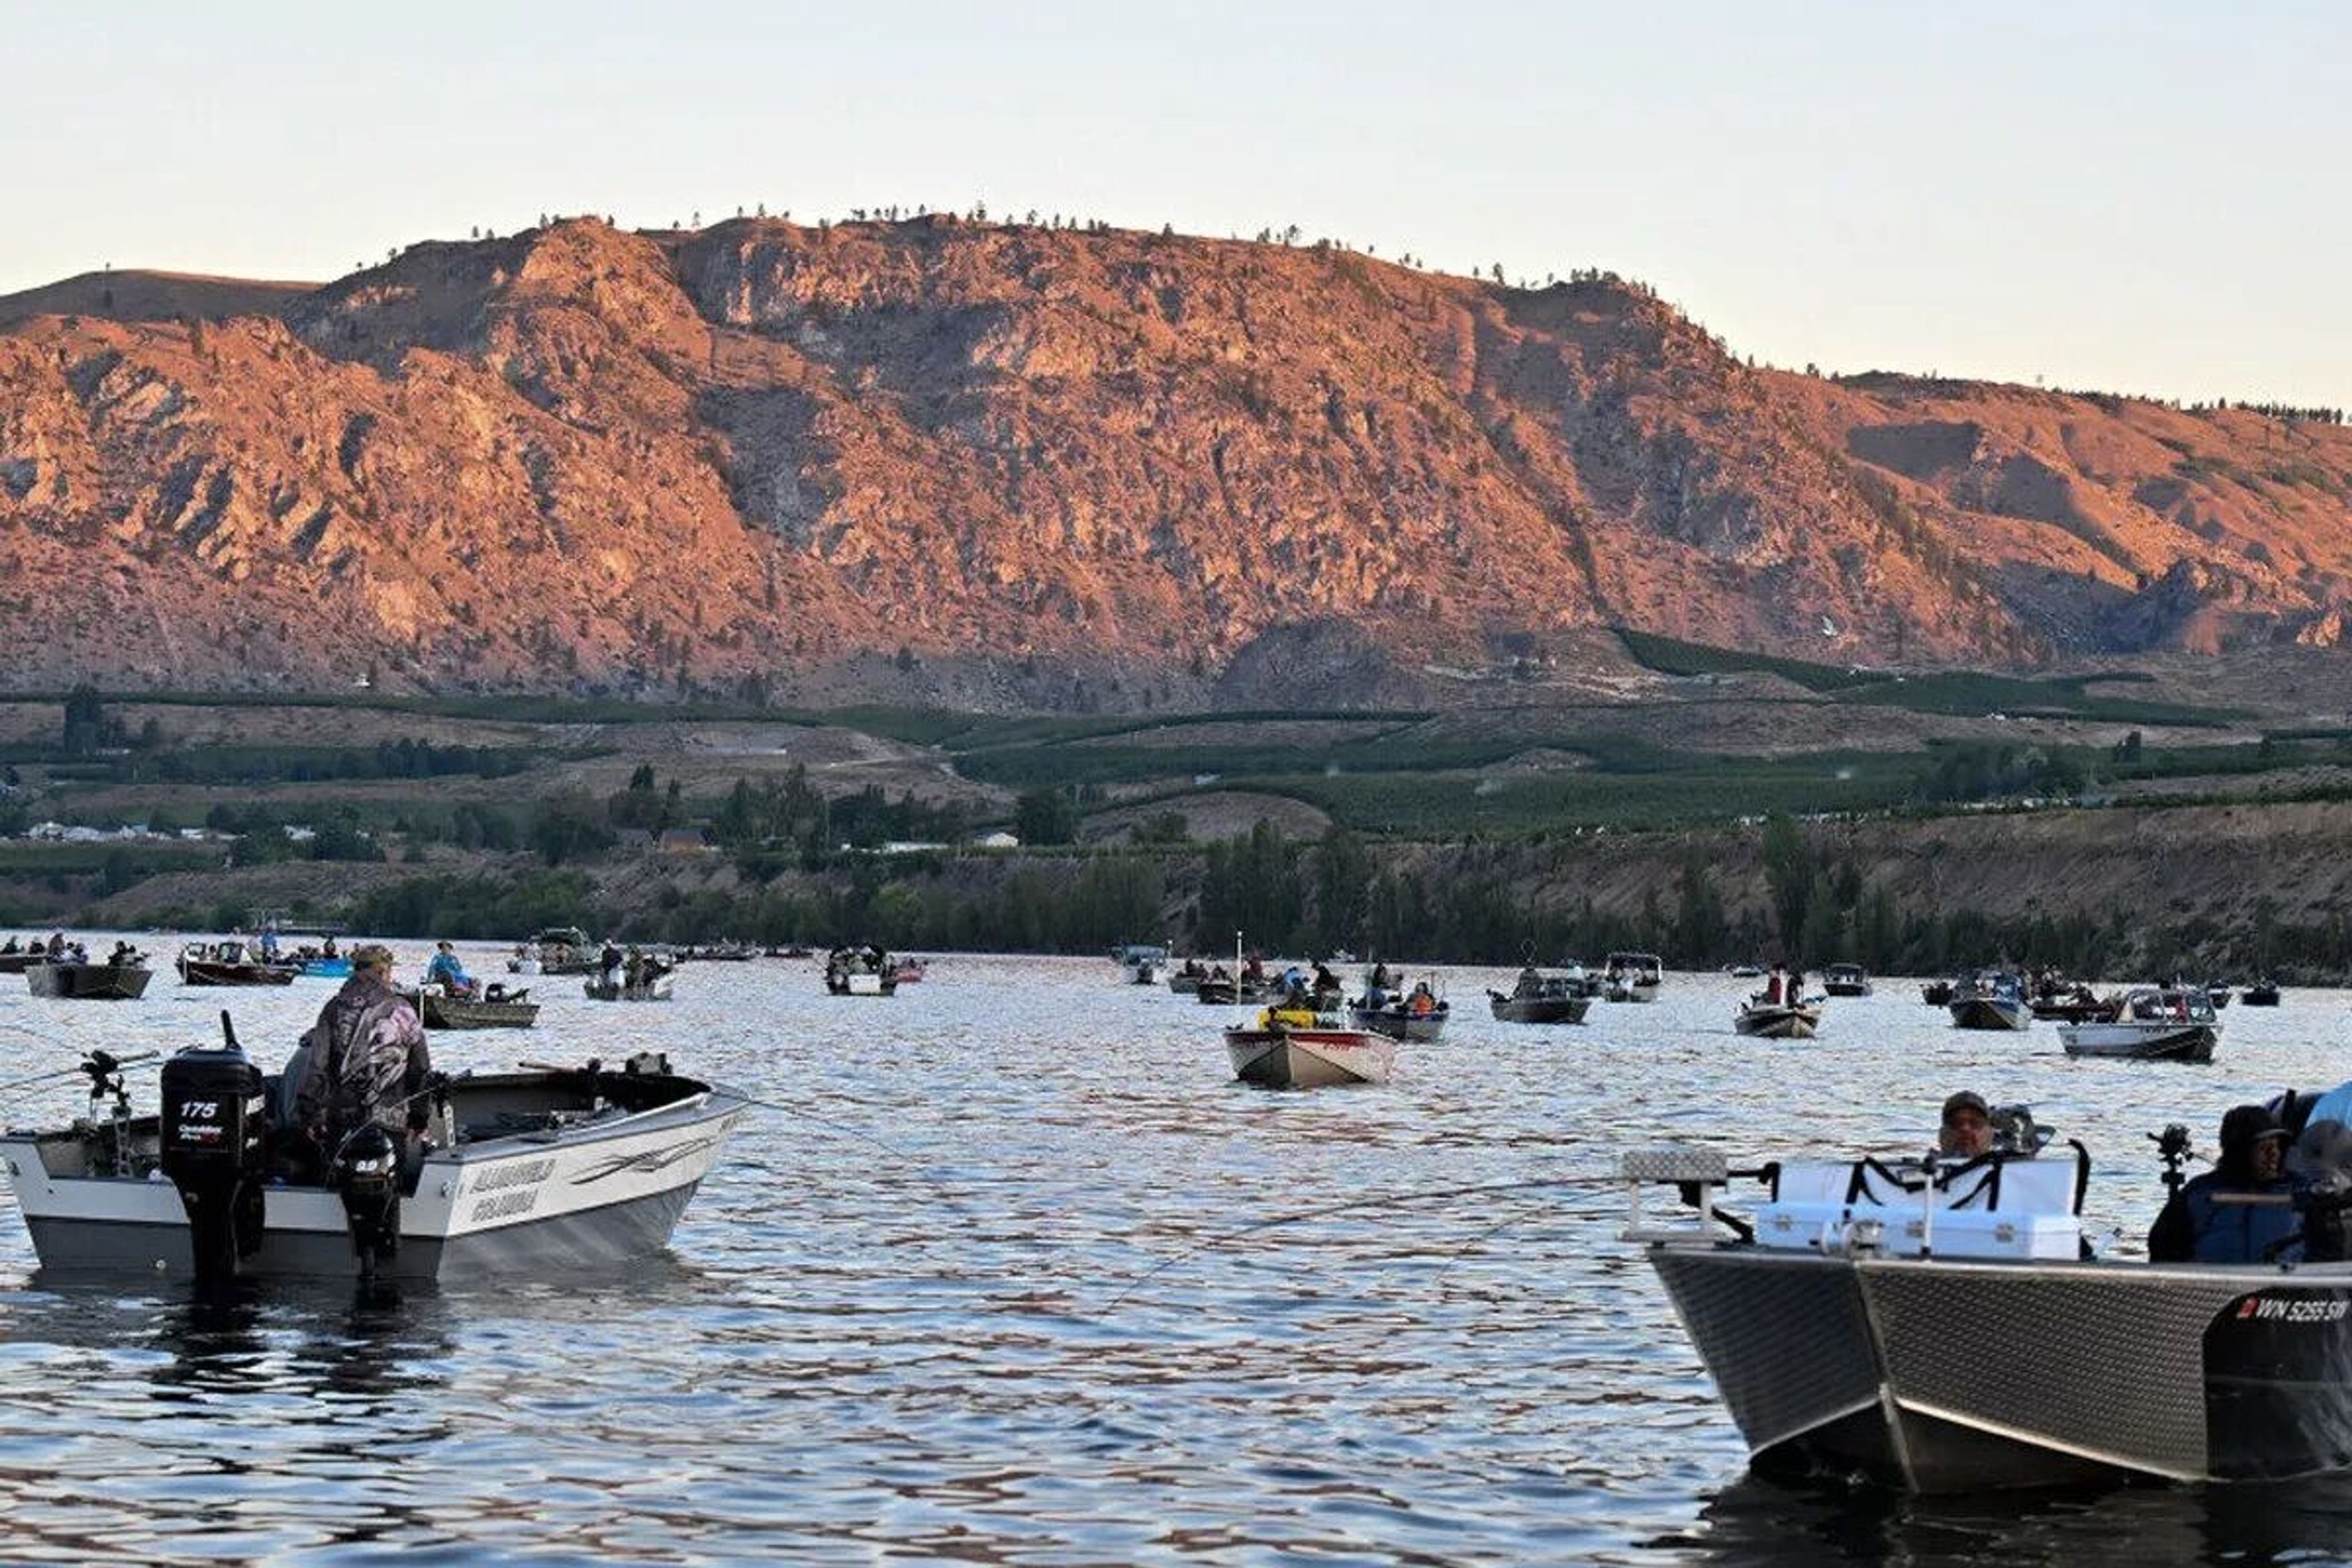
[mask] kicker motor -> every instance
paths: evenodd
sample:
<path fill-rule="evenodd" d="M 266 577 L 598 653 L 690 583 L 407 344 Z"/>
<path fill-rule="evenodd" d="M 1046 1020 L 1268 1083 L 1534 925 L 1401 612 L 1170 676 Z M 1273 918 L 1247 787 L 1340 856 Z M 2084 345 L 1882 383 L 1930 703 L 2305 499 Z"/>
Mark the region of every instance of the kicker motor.
<path fill-rule="evenodd" d="M 233 1278 L 242 1259 L 257 1251 L 263 1238 L 268 1129 L 263 1075 L 243 1052 L 223 1014 L 225 1041 L 217 1047 L 187 1047 L 166 1060 L 161 1071 L 161 1169 L 177 1189 L 189 1220 L 194 1272 L 199 1281 Z"/>

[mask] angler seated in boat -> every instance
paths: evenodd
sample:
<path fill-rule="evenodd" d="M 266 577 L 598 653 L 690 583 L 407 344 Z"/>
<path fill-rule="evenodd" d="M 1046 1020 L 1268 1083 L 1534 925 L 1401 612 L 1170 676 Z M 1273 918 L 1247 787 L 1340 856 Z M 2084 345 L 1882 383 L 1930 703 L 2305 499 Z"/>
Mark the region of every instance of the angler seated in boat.
<path fill-rule="evenodd" d="M 437 942 L 436 953 L 428 964 L 424 978 L 426 984 L 437 984 L 451 996 L 462 999 L 474 999 L 480 994 L 480 983 L 466 972 L 450 942 L 445 940 Z"/>
<path fill-rule="evenodd" d="M 1753 1245 L 1767 1249 L 1833 1252 L 1865 1244 L 1889 1256 L 2061 1259 L 2087 1257 L 2079 1218 L 2090 1168 L 2089 1153 L 2075 1142 L 2072 1160 L 2042 1157 L 2053 1136 L 2022 1105 L 1993 1109 L 1972 1090 L 1950 1097 L 1935 1150 L 1916 1159 L 1791 1160 L 1769 1163 L 1755 1173 L 1766 1181 L 1769 1197 L 1752 1210 Z"/>
<path fill-rule="evenodd" d="M 2187 1131 L 2175 1123 L 2158 1141 L 2168 1158 L 2168 1197 L 2147 1237 L 2148 1259 L 2157 1263 L 2188 1262 L 2241 1264 L 2296 1260 L 2302 1255 L 2301 1222 L 2293 1204 L 2296 1185 L 2284 1170 L 2291 1134 L 2268 1108 L 2251 1104 L 2234 1107 L 2223 1117 L 2219 1132 L 2221 1152 L 2213 1169 L 2184 1183 L 2178 1182 L 2177 1151 L 2185 1151 Z"/>

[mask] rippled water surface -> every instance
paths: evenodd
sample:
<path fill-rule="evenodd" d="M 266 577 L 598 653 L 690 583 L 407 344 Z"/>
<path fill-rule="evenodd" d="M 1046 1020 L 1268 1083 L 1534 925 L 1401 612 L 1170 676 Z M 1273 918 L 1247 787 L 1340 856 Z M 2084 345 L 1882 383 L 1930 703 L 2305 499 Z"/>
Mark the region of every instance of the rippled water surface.
<path fill-rule="evenodd" d="M 1621 1200 L 1600 1184 L 1448 1194 L 1607 1172 L 1620 1148 L 1664 1137 L 1717 1141 L 1736 1152 L 1921 1149 L 1952 1088 L 2023 1101 L 2095 1155 L 2089 1219 L 2137 1241 L 2158 1193 L 2146 1132 L 2175 1119 L 2209 1131 L 2237 1100 L 2347 1077 L 2339 994 L 2294 993 L 2275 1013 L 2231 1008 L 2218 1064 L 2207 1068 L 2069 1062 L 2046 1025 L 2025 1036 L 1958 1033 L 1906 983 L 1834 1005 L 1816 1043 L 1749 1042 L 1727 1028 L 1736 981 L 1675 974 L 1655 1005 L 1597 1005 L 1582 1028 L 1493 1024 L 1480 993 L 1501 971 L 1448 974 L 1460 1014 L 1440 1045 L 1406 1047 L 1391 1087 L 1275 1095 L 1232 1084 L 1216 1026 L 1233 1014 L 1118 982 L 1105 962 L 948 957 L 893 999 L 830 999 L 809 962 L 689 966 L 670 1005 L 599 1006 L 554 979 L 537 1030 L 434 1037 L 445 1068 L 615 1057 L 646 1046 L 773 1103 L 739 1132 L 661 1258 L 616 1277 L 421 1291 L 377 1303 L 327 1282 L 198 1305 L 178 1281 L 43 1278 L 19 1221 L 0 1215 L 0 1557 L 338 1557 L 866 1560 L 892 1554 L 1039 1563 L 1192 1556 L 1307 1562 L 2260 1559 L 2352 1548 L 2352 1488 L 2267 1492 L 2151 1488 L 2028 1502 L 1932 1503 L 1778 1489 L 1746 1478 L 1743 1449 L 1643 1262 L 1616 1238 Z M 89 1047 L 165 1048 L 209 1035 L 223 1002 L 272 1067 L 332 987 L 190 992 L 163 973 L 139 1004 L 41 1002 L 0 976 L 0 1079 L 68 1067 Z M 78 1079 L 16 1090 L 0 1110 L 11 1125 L 50 1124 L 81 1109 Z M 133 1073 L 140 1110 L 153 1109 L 152 1068 Z"/>

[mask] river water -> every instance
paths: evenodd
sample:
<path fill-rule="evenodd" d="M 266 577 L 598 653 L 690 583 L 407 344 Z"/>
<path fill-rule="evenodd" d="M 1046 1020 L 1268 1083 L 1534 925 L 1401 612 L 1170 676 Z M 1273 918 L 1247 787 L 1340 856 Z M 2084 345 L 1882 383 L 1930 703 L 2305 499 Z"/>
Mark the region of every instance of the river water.
<path fill-rule="evenodd" d="M 600 1006 L 550 978 L 538 1029 L 434 1037 L 444 1068 L 616 1057 L 648 1046 L 772 1103 L 743 1125 L 660 1259 L 608 1278 L 421 1290 L 371 1304 L 343 1287 L 273 1285 L 200 1306 L 178 1280 L 44 1278 L 14 1212 L 0 1214 L 0 1558 L 678 1561 L 908 1557 L 997 1562 L 2055 1562 L 2328 1559 L 2352 1549 L 2352 1488 L 2125 1489 L 2094 1496 L 1929 1502 L 1760 1483 L 1645 1264 L 1617 1238 L 1622 1199 L 1602 1181 L 1621 1149 L 1665 1138 L 1717 1142 L 1734 1153 L 1923 1149 L 1951 1089 L 2026 1102 L 2096 1159 L 2087 1218 L 2135 1248 L 2158 1200 L 2148 1131 L 2180 1119 L 2206 1139 L 2228 1105 L 2347 1076 L 2341 994 L 2292 992 L 2276 1012 L 2230 1008 L 2218 1063 L 2207 1068 L 2068 1061 L 2049 1026 L 2024 1036 L 1957 1032 L 1905 982 L 1832 1006 L 1818 1042 L 1745 1041 L 1727 1027 L 1739 981 L 1675 973 L 1654 1005 L 1598 1005 L 1581 1028 L 1494 1024 L 1482 994 L 1507 973 L 1456 969 L 1443 977 L 1459 1012 L 1442 1044 L 1405 1047 L 1392 1085 L 1282 1095 L 1233 1084 L 1217 1028 L 1234 1013 L 1118 982 L 1104 961 L 947 956 L 893 999 L 828 998 L 812 962 L 689 965 L 669 1005 Z M 138 1004 L 60 1004 L 0 989 L 0 1079 L 69 1067 L 87 1047 L 163 1049 L 214 1035 L 226 1003 L 248 1047 L 272 1068 L 332 987 L 192 992 L 163 973 Z M 77 1079 L 16 1090 L 0 1109 L 9 1125 L 52 1124 L 81 1109 Z M 132 1074 L 139 1110 L 153 1109 L 152 1067 Z"/>

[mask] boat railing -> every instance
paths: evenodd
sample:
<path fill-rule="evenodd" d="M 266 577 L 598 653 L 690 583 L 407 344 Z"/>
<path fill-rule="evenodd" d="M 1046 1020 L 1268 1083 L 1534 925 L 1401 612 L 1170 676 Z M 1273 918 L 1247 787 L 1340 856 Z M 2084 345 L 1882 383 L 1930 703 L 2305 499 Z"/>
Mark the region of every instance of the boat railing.
<path fill-rule="evenodd" d="M 2055 1258 L 2076 1257 L 2091 1158 L 2079 1142 L 2069 1142 L 2074 1160 L 2004 1149 L 1964 1159 L 1933 1154 L 1916 1158 L 1775 1161 L 1751 1169 L 1733 1169 L 1719 1150 L 1672 1145 L 1627 1152 L 1620 1172 L 1627 1189 L 1628 1218 L 1622 1239 L 1639 1243 L 1746 1241 L 1768 1250 L 1853 1256 Z M 1644 1211 L 1645 1188 L 1670 1185 L 1697 1212 L 1690 1224 L 1658 1223 Z M 1768 1190 L 1748 1219 L 1717 1208 L 1717 1192 L 1735 1177 L 1756 1179 Z"/>
<path fill-rule="evenodd" d="M 1621 1157 L 1621 1175 L 1627 1195 L 1628 1217 L 1621 1239 L 1640 1244 L 1723 1240 L 1726 1235 L 1714 1206 L 1715 1192 L 1727 1184 L 1733 1173 L 1722 1151 L 1696 1145 L 1663 1145 L 1627 1152 Z M 1649 1188 L 1661 1185 L 1675 1186 L 1696 1207 L 1696 1220 L 1680 1224 L 1652 1222 L 1645 1212 L 1644 1196 Z"/>

